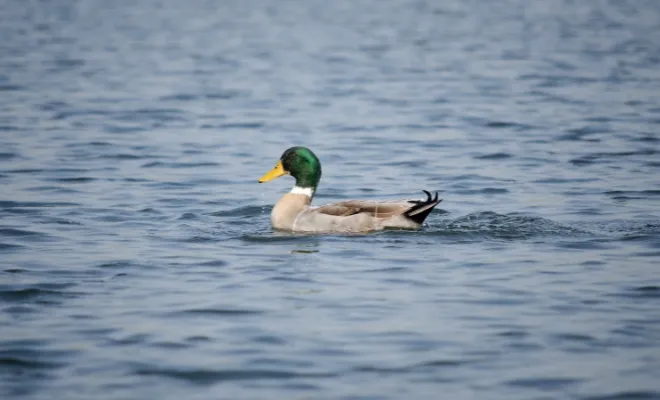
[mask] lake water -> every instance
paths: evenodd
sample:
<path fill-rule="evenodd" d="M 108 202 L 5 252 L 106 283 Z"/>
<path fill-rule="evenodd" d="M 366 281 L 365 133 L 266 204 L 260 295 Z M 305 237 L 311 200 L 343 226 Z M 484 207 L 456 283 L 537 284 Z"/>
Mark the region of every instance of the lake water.
<path fill-rule="evenodd" d="M 0 8 L 0 398 L 9 399 L 660 399 L 660 1 L 301 1 L 198 1 L 4 0 Z M 324 173 L 315 204 L 354 198 L 380 199 L 423 198 L 422 189 L 438 191 L 444 200 L 419 231 L 350 235 L 306 236 L 272 232 L 268 216 L 274 203 L 294 182 L 287 177 L 260 186 L 256 181 L 290 145 L 307 145 L 321 158 Z"/>

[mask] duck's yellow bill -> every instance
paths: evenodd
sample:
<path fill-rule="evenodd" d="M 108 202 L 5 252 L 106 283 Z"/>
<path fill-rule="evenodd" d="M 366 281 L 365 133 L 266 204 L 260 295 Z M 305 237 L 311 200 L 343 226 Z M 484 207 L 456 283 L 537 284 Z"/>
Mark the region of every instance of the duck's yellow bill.
<path fill-rule="evenodd" d="M 286 174 L 287 173 L 284 169 L 283 165 L 281 161 L 279 161 L 275 167 L 259 179 L 259 183 L 262 183 L 267 182 L 274 179 Z"/>

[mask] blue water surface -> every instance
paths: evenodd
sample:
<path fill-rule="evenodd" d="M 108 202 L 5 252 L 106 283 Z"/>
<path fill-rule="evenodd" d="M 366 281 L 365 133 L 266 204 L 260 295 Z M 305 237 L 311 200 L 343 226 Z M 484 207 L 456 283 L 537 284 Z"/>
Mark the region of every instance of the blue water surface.
<path fill-rule="evenodd" d="M 605 1 L 371 0 L 344 1 L 4 0 L 0 6 L 0 399 L 656 399 L 660 396 L 660 2 L 653 0 Z M 321 158 L 324 173 L 315 204 L 354 198 L 380 199 L 423 198 L 422 189 L 438 191 L 444 200 L 419 232 L 313 236 L 272 232 L 268 216 L 274 203 L 294 182 L 288 177 L 261 186 L 256 181 L 292 145 L 307 145 Z"/>

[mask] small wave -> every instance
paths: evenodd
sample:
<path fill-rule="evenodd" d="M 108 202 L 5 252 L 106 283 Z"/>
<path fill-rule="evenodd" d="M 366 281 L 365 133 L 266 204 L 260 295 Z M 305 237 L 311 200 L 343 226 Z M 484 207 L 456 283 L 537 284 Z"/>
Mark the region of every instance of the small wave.
<path fill-rule="evenodd" d="M 377 365 L 369 365 L 357 366 L 342 372 L 312 372 L 288 371 L 281 368 L 275 369 L 203 369 L 167 367 L 139 364 L 135 365 L 133 369 L 134 373 L 140 375 L 167 377 L 187 381 L 195 384 L 208 385 L 228 381 L 248 380 L 252 381 L 265 380 L 283 380 L 305 378 L 334 378 L 346 374 L 352 375 L 356 373 L 371 374 L 415 373 L 421 371 L 461 367 L 472 361 L 466 360 L 438 359 L 405 366 L 384 367 Z M 275 365 L 287 363 L 283 360 L 259 360 L 259 364 L 270 364 Z M 279 338 L 267 337 L 261 339 L 261 342 L 279 344 L 283 341 Z M 189 341 L 208 340 L 208 337 L 188 338 Z"/>
<path fill-rule="evenodd" d="M 633 239 L 640 236 L 654 235 L 660 233 L 660 219 L 649 219 L 645 220 L 617 220 L 585 224 L 580 225 L 583 226 L 587 226 L 590 231 L 610 235 L 619 236 L 626 238 Z"/>
<path fill-rule="evenodd" d="M 19 157 L 17 153 L 11 152 L 0 152 L 0 161 L 6 161 L 14 159 Z"/>
<path fill-rule="evenodd" d="M 624 391 L 611 394 L 599 395 L 582 397 L 581 400 L 657 400 L 660 396 L 660 392 L 654 391 Z"/>
<path fill-rule="evenodd" d="M 22 370 L 27 369 L 47 369 L 58 368 L 66 364 L 60 363 L 43 361 L 35 359 L 30 359 L 24 356 L 17 355 L 15 356 L 8 356 L 0 354 L 0 365 L 7 369 L 12 368 L 18 368 Z"/>
<path fill-rule="evenodd" d="M 487 160 L 501 160 L 506 159 L 514 157 L 508 153 L 498 152 L 496 153 L 485 154 L 483 155 L 473 157 L 476 159 Z"/>
<path fill-rule="evenodd" d="M 266 312 L 262 310 L 232 308 L 200 308 L 198 309 L 190 309 L 171 312 L 170 315 L 185 316 L 195 315 L 218 316 L 242 316 L 261 315 Z"/>
<path fill-rule="evenodd" d="M 270 213 L 271 206 L 264 207 L 260 206 L 245 206 L 229 210 L 219 211 L 213 212 L 208 215 L 219 217 L 244 217 L 257 216 Z"/>
<path fill-rule="evenodd" d="M 49 300 L 54 298 L 69 297 L 71 293 L 58 290 L 43 289 L 32 287 L 33 288 L 13 289 L 0 289 L 0 299 L 7 301 L 13 301 L 20 302 L 34 300 Z"/>
<path fill-rule="evenodd" d="M 257 129 L 261 128 L 265 126 L 264 122 L 258 121 L 260 122 L 241 122 L 229 123 L 219 124 L 214 126 L 215 129 Z"/>
<path fill-rule="evenodd" d="M 43 192 L 60 193 L 65 194 L 80 193 L 80 191 L 69 187 L 50 185 L 43 185 L 39 186 L 25 188 L 26 191 L 33 192 Z"/>
<path fill-rule="evenodd" d="M 188 114 L 183 110 L 178 109 L 156 108 L 145 108 L 123 112 L 115 116 L 117 120 L 121 121 L 136 122 L 147 120 L 150 121 L 171 122 L 176 121 L 186 121 Z"/>
<path fill-rule="evenodd" d="M 184 239 L 176 240 L 183 243 L 202 243 L 217 242 L 222 240 L 215 236 L 203 235 L 205 236 L 199 235 L 193 235 L 195 236 L 188 237 Z"/>
<path fill-rule="evenodd" d="M 111 115 L 111 111 L 100 109 L 81 109 L 77 110 L 70 110 L 57 112 L 52 118 L 54 120 L 67 120 L 73 117 L 90 116 L 104 116 Z"/>
<path fill-rule="evenodd" d="M 25 246 L 17 245 L 18 244 L 4 243 L 0 242 L 0 252 L 6 251 L 17 250 L 22 248 Z"/>
<path fill-rule="evenodd" d="M 537 378 L 527 378 L 511 380 L 506 382 L 507 385 L 511 386 L 527 388 L 532 388 L 546 390 L 562 389 L 568 386 L 575 385 L 581 383 L 582 379 L 564 378 L 539 377 Z"/>
<path fill-rule="evenodd" d="M 8 380 L 3 380 L 3 383 L 18 385 L 24 385 L 28 382 L 35 382 L 35 380 L 43 380 L 46 376 L 47 371 L 66 367 L 71 356 L 78 352 L 75 350 L 47 350 L 43 348 L 43 341 L 27 340 L 5 340 L 0 342 L 0 370 L 4 378 L 10 377 Z"/>
<path fill-rule="evenodd" d="M 631 190 L 616 190 L 612 191 L 607 191 L 603 193 L 609 196 L 615 200 L 629 200 L 646 199 L 650 197 L 660 197 L 660 190 L 641 190 L 637 191 Z"/>
<path fill-rule="evenodd" d="M 165 368 L 161 367 L 137 367 L 134 372 L 139 375 L 152 375 L 183 380 L 197 384 L 208 385 L 226 381 L 232 381 L 247 380 L 251 381 L 266 380 L 280 380 L 301 378 L 322 377 L 333 377 L 337 374 L 285 371 L 280 369 L 276 370 L 268 370 L 264 369 L 254 370 L 247 369 L 231 370 L 201 369 Z"/>
<path fill-rule="evenodd" d="M 191 188 L 195 186 L 195 184 L 188 182 L 164 181 L 166 182 L 153 182 L 148 184 L 147 186 L 162 189 L 180 189 Z M 165 198 L 157 200 L 160 202 L 167 203 L 172 203 L 185 204 L 191 200 L 188 198 Z"/>
<path fill-rule="evenodd" d="M 188 212 L 184 213 L 177 219 L 180 220 L 195 220 L 199 219 L 199 215 L 194 213 Z"/>
<path fill-rule="evenodd" d="M 213 260 L 211 261 L 203 262 L 196 265 L 202 266 L 217 267 L 223 267 L 229 264 L 228 263 L 228 262 L 221 260 Z"/>
<path fill-rule="evenodd" d="M 222 164 L 215 162 L 205 162 L 175 163 L 153 162 L 154 163 L 149 163 L 142 166 L 144 168 L 162 167 L 169 168 L 179 169 L 186 168 L 192 168 L 213 167 L 217 167 Z"/>
<path fill-rule="evenodd" d="M 151 207 L 147 207 L 147 208 L 140 209 L 139 212 L 142 213 L 150 214 L 161 215 L 163 214 L 163 212 L 157 209 Z"/>
<path fill-rule="evenodd" d="M 53 179 L 53 181 L 64 183 L 86 183 L 95 181 L 97 178 L 90 177 L 86 177 L 81 177 L 60 178 Z"/>
<path fill-rule="evenodd" d="M 611 162 L 621 157 L 626 157 L 643 156 L 654 155 L 658 153 L 658 151 L 651 149 L 647 149 L 645 150 L 632 151 L 616 152 L 605 152 L 589 154 L 587 155 L 570 160 L 572 164 L 577 166 L 590 165 L 599 162 Z"/>
<path fill-rule="evenodd" d="M 43 62 L 46 66 L 49 66 L 51 70 L 61 70 L 70 69 L 74 67 L 79 67 L 85 65 L 85 60 L 81 59 L 69 58 L 59 58 L 52 60 L 47 60 Z"/>
<path fill-rule="evenodd" d="M 38 174 L 43 172 L 46 170 L 39 168 L 18 168 L 20 169 L 5 170 L 4 172 L 12 174 Z"/>
<path fill-rule="evenodd" d="M 660 138 L 653 136 L 649 135 L 645 135 L 645 136 L 630 138 L 629 140 L 638 142 L 651 143 L 655 143 L 660 142 Z"/>
<path fill-rule="evenodd" d="M 78 148 L 99 147 L 106 147 L 113 146 L 113 144 L 109 142 L 105 141 L 92 141 L 88 142 L 79 142 L 67 144 L 65 147 L 70 148 Z"/>
<path fill-rule="evenodd" d="M 122 124 L 118 124 L 108 123 L 103 124 L 103 128 L 104 132 L 116 134 L 121 134 L 143 131 L 147 130 L 145 128 L 140 126 L 135 123 L 131 124 L 124 122 Z"/>
<path fill-rule="evenodd" d="M 0 236 L 11 237 L 31 237 L 46 236 L 48 235 L 38 232 L 25 230 L 12 228 L 0 228 Z"/>
<path fill-rule="evenodd" d="M 471 124 L 488 128 L 497 129 L 511 129 L 517 131 L 523 131 L 533 129 L 533 126 L 516 122 L 491 120 L 486 119 L 472 116 L 461 118 Z"/>
<path fill-rule="evenodd" d="M 154 161 L 152 162 L 146 163 L 141 166 L 141 168 L 147 168 L 162 167 L 166 167 L 167 165 L 168 164 L 158 161 Z"/>
<path fill-rule="evenodd" d="M 516 182 L 512 179 L 505 179 L 482 175 L 476 174 L 463 174 L 461 175 L 451 175 L 439 176 L 434 178 L 430 178 L 431 181 L 439 181 L 443 182 L 450 181 L 464 181 L 473 184 L 476 182 Z"/>
<path fill-rule="evenodd" d="M 232 99 L 232 98 L 240 96 L 244 94 L 244 92 L 237 90 L 223 90 L 225 91 L 214 92 L 205 94 L 206 99 Z"/>
<path fill-rule="evenodd" d="M 531 126 L 530 126 L 523 124 L 513 122 L 505 121 L 490 121 L 484 124 L 484 126 L 490 128 L 512 128 L 527 129 L 531 129 Z"/>
<path fill-rule="evenodd" d="M 439 359 L 435 360 L 432 360 L 409 365 L 390 367 L 386 367 L 374 365 L 365 365 L 352 368 L 352 372 L 365 373 L 389 374 L 396 373 L 398 374 L 403 373 L 414 373 L 431 369 L 434 370 L 438 370 L 441 368 L 454 368 L 463 366 L 473 361 L 468 360 L 445 359 Z"/>
<path fill-rule="evenodd" d="M 455 190 L 454 192 L 458 194 L 464 195 L 471 194 L 504 194 L 509 192 L 509 190 L 504 188 L 488 187 L 481 189 L 463 189 Z"/>
<path fill-rule="evenodd" d="M 594 182 L 599 180 L 596 178 L 565 178 L 549 177 L 535 180 L 534 183 L 547 184 L 554 184 L 575 183 L 581 183 Z"/>
<path fill-rule="evenodd" d="M 424 131 L 440 129 L 446 129 L 449 125 L 438 123 L 421 124 L 415 123 L 409 124 L 403 124 L 398 126 L 400 129 L 409 131 L 414 130 L 419 130 Z M 431 145 L 428 142 L 427 145 Z"/>
<path fill-rule="evenodd" d="M 181 93 L 172 95 L 162 96 L 160 99 L 163 101 L 179 101 L 184 102 L 197 100 L 201 99 L 220 100 L 225 100 L 234 98 L 241 95 L 241 92 L 239 91 L 226 90 L 217 92 L 196 94 L 190 93 Z"/>
<path fill-rule="evenodd" d="M 110 261 L 112 262 L 108 262 L 97 265 L 96 268 L 101 268 L 106 269 L 104 268 L 116 269 L 123 268 L 121 269 L 128 268 L 136 265 L 128 261 Z"/>
<path fill-rule="evenodd" d="M 628 289 L 621 292 L 617 293 L 616 297 L 624 297 L 638 299 L 660 299 L 660 286 L 656 285 L 645 285 Z"/>
<path fill-rule="evenodd" d="M 172 168 L 176 169 L 191 168 L 214 167 L 220 166 L 222 164 L 215 162 L 203 162 L 181 163 L 170 163 L 158 161 L 146 163 L 141 166 L 141 168 Z"/>
<path fill-rule="evenodd" d="M 257 335 L 259 336 L 252 337 L 251 340 L 253 342 L 262 344 L 283 345 L 287 343 L 285 339 L 278 336 L 268 335 Z"/>
<path fill-rule="evenodd" d="M 119 153 L 115 154 L 104 154 L 99 157 L 104 159 L 119 160 L 133 160 L 153 158 L 157 158 L 159 156 L 149 155 L 141 155 L 126 153 Z"/>
<path fill-rule="evenodd" d="M 68 219 L 60 218 L 55 218 L 51 217 L 39 223 L 44 224 L 66 225 L 77 225 L 79 226 L 84 225 L 80 222 Z"/>
<path fill-rule="evenodd" d="M 166 101 L 192 101 L 198 99 L 199 97 L 198 95 L 190 94 L 177 94 L 175 95 L 162 96 L 159 100 Z"/>
<path fill-rule="evenodd" d="M 571 333 L 560 333 L 553 335 L 553 338 L 559 341 L 574 342 L 584 343 L 591 342 L 595 342 L 597 339 L 593 336 L 585 334 Z"/>
<path fill-rule="evenodd" d="M 69 107 L 69 104 L 65 102 L 59 101 L 46 101 L 48 102 L 38 104 L 37 107 L 39 110 L 46 111 L 54 111 L 62 109 Z"/>
<path fill-rule="evenodd" d="M 194 343 L 207 342 L 211 342 L 212 338 L 208 336 L 202 335 L 192 335 L 194 336 L 189 336 L 185 338 L 185 341 Z"/>
<path fill-rule="evenodd" d="M 607 249 L 612 247 L 611 245 L 603 241 L 599 238 L 599 239 L 586 240 L 574 241 L 576 240 L 564 242 L 564 240 L 558 244 L 559 247 L 567 249 L 580 250 L 602 250 Z"/>
<path fill-rule="evenodd" d="M 589 136 L 600 133 L 604 133 L 605 130 L 595 128 L 589 126 L 585 127 L 580 128 L 567 130 L 565 134 L 558 137 L 555 139 L 562 141 L 597 141 L 597 139 L 587 139 Z"/>
<path fill-rule="evenodd" d="M 23 90 L 27 87 L 24 86 L 12 84 L 1 84 L 0 87 L 0 91 L 18 91 Z"/>
<path fill-rule="evenodd" d="M 63 207 L 80 206 L 80 203 L 66 202 L 33 202 L 25 201 L 27 202 L 6 201 L 0 200 L 0 208 L 28 208 L 51 207 Z"/>

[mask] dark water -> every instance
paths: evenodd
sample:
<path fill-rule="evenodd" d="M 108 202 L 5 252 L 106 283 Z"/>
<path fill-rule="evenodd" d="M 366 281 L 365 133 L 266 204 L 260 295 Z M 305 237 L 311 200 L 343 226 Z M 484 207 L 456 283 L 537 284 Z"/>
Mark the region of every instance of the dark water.
<path fill-rule="evenodd" d="M 222 1 L 4 1 L 0 2 L 0 395 L 5 399 L 469 399 L 655 399 L 660 397 L 660 2 L 654 1 Z M 293 184 L 286 178 L 261 186 L 255 181 L 292 145 L 308 145 L 319 155 L 325 168 L 317 203 L 352 198 L 422 197 L 421 189 L 439 190 L 444 200 L 423 231 L 344 236 L 298 236 L 271 232 L 268 215 L 275 200 Z"/>

